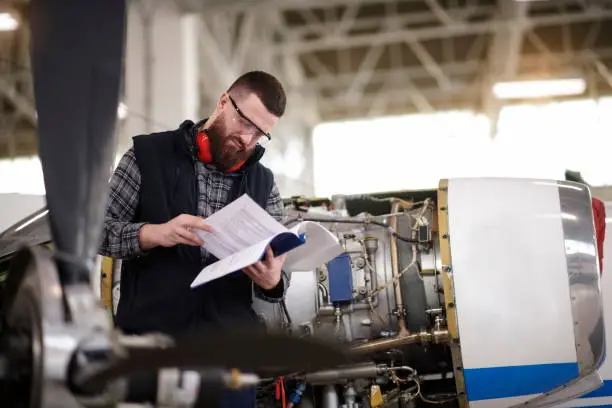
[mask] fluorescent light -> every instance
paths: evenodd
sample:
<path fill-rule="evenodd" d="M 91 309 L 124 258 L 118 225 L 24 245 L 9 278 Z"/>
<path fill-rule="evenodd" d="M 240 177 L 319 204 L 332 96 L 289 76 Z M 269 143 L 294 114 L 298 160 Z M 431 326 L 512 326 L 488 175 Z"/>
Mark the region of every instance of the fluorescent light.
<path fill-rule="evenodd" d="M 118 106 L 117 113 L 118 119 L 122 120 L 126 118 L 128 113 L 128 109 L 126 105 L 122 102 L 120 102 Z"/>
<path fill-rule="evenodd" d="M 0 13 L 0 31 L 13 31 L 17 28 L 19 24 L 17 20 L 9 13 Z"/>
<path fill-rule="evenodd" d="M 522 81 L 500 82 L 493 85 L 493 92 L 496 97 L 500 99 L 523 99 L 561 96 L 578 95 L 583 93 L 586 89 L 586 83 L 584 79 L 580 78 L 570 78 L 568 79 L 534 80 L 530 81 Z"/>

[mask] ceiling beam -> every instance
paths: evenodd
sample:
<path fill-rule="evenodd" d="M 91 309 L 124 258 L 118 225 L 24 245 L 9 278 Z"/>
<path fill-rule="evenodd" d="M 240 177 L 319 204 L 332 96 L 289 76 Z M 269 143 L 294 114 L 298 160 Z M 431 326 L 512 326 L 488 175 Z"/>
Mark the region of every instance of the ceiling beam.
<path fill-rule="evenodd" d="M 215 16 L 201 16 L 200 23 L 199 50 L 200 54 L 199 58 L 202 63 L 202 69 L 206 72 L 200 75 L 204 99 L 201 103 L 202 107 L 210 108 L 236 77 L 238 72 L 233 62 L 238 62 L 243 56 L 235 54 L 231 48 L 232 43 L 232 39 L 229 32 L 224 31 L 220 31 L 220 21 L 229 25 L 234 16 L 227 13 L 223 13 Z M 234 55 L 236 59 L 230 59 Z"/>
<path fill-rule="evenodd" d="M 328 89 L 346 89 L 352 82 L 355 76 L 355 72 L 349 72 L 343 73 L 341 72 L 334 75 L 320 75 L 306 81 L 305 86 L 311 89 L 317 90 Z M 380 69 L 376 70 L 370 79 L 370 83 L 383 83 L 388 77 L 408 77 L 413 80 L 423 79 L 431 77 L 430 73 L 420 65 L 415 66 L 385 69 Z M 446 76 L 464 75 L 468 75 L 477 71 L 481 66 L 481 61 L 473 60 L 472 61 L 451 63 L 440 65 Z"/>
<path fill-rule="evenodd" d="M 352 106 L 333 104 L 325 105 L 322 117 L 322 121 L 346 120 L 350 118 L 356 118 L 361 119 L 392 115 L 422 114 L 433 113 L 437 111 L 460 110 L 473 110 L 473 102 L 478 96 L 479 91 L 476 86 L 471 89 L 466 89 L 455 95 L 453 100 L 449 99 L 448 94 L 443 94 L 437 89 L 425 90 L 424 92 L 418 91 L 418 97 L 408 91 L 401 92 L 395 91 L 385 97 L 385 104 L 379 109 L 372 109 L 380 99 L 376 94 L 366 95 L 363 104 Z"/>
<path fill-rule="evenodd" d="M 9 128 L 11 127 L 0 126 L 0 159 L 12 159 L 25 156 L 32 156 L 37 154 L 37 137 L 35 128 L 27 129 L 19 127 Z"/>
<path fill-rule="evenodd" d="M 443 25 L 451 25 L 455 23 L 454 19 L 450 15 L 446 9 L 441 6 L 437 0 L 425 0 L 425 2 L 431 10 L 432 12 L 439 20 Z"/>
<path fill-rule="evenodd" d="M 439 86 L 443 89 L 446 89 L 450 87 L 450 80 L 431 55 L 423 45 L 419 42 L 410 38 L 405 41 L 412 51 L 428 73 L 437 81 Z"/>
<path fill-rule="evenodd" d="M 36 126 L 37 122 L 37 116 L 34 104 L 32 100 L 17 90 L 15 83 L 8 80 L 6 78 L 0 78 L 0 93 L 11 102 L 24 118 L 33 125 Z"/>
<path fill-rule="evenodd" d="M 340 97 L 342 100 L 348 102 L 354 100 L 359 100 L 363 93 L 364 89 L 370 81 L 376 71 L 376 67 L 385 49 L 384 47 L 379 45 L 371 47 L 364 56 L 352 81 L 348 88 L 344 91 Z"/>
<path fill-rule="evenodd" d="M 561 68 L 563 64 L 572 64 L 589 63 L 597 59 L 612 58 L 612 47 L 592 51 L 588 50 L 576 52 L 568 60 L 565 53 L 551 53 L 539 55 L 523 56 L 520 61 L 521 70 L 535 70 L 551 61 Z M 348 73 L 328 74 L 323 74 L 304 81 L 304 87 L 318 92 L 322 90 L 344 90 L 352 83 L 355 74 L 349 71 Z M 370 79 L 370 83 L 383 84 L 389 77 L 408 78 L 415 80 L 430 78 L 430 73 L 422 66 L 405 67 L 388 69 L 380 69 L 375 72 Z M 481 72 L 483 63 L 480 59 L 475 59 L 467 61 L 440 64 L 440 68 L 445 75 L 451 78 L 453 77 L 469 75 Z"/>
<path fill-rule="evenodd" d="M 291 52 L 304 53 L 325 50 L 332 50 L 345 48 L 366 47 L 404 41 L 408 37 L 415 41 L 422 41 L 435 39 L 492 33 L 512 29 L 513 21 L 496 18 L 489 21 L 466 24 L 455 24 L 447 26 L 442 26 L 418 28 L 396 28 L 376 33 L 330 36 L 284 43 L 274 46 L 273 51 L 276 53 Z M 577 23 L 612 18 L 612 10 L 603 10 L 590 8 L 583 11 L 577 12 L 535 16 L 529 18 L 527 23 L 529 27 L 553 26 L 555 25 Z"/>
<path fill-rule="evenodd" d="M 245 66 L 246 61 L 249 51 L 252 46 L 256 21 L 256 12 L 245 12 L 243 18 L 243 20 L 240 26 L 240 30 L 235 41 L 232 52 L 231 65 L 235 67 L 241 67 Z"/>
<path fill-rule="evenodd" d="M 364 94 L 360 100 L 352 104 L 343 103 L 332 97 L 318 98 L 317 103 L 322 112 L 328 110 L 332 110 L 344 107 L 349 108 L 361 106 L 369 107 L 376 103 L 379 103 L 380 98 L 384 97 L 387 103 L 393 104 L 393 102 L 404 101 L 409 101 L 415 105 L 420 111 L 431 111 L 437 100 L 444 100 L 448 101 L 450 96 L 454 95 L 466 97 L 471 99 L 478 94 L 474 90 L 480 89 L 470 83 L 463 83 L 455 82 L 449 90 L 441 91 L 438 87 L 420 88 L 413 88 L 406 86 L 399 88 L 387 89 L 382 96 L 376 92 Z"/>
<path fill-rule="evenodd" d="M 344 19 L 342 24 L 337 21 L 328 21 L 320 23 L 315 26 L 311 24 L 303 24 L 285 28 L 285 30 L 290 31 L 299 38 L 309 35 L 316 34 L 318 30 L 322 27 L 332 36 L 342 35 L 346 34 L 348 30 L 363 31 L 369 31 L 378 29 L 384 25 L 391 27 L 401 27 L 413 25 L 435 25 L 439 20 L 437 16 L 429 11 L 424 12 L 404 13 L 401 14 L 397 13 L 383 17 L 379 16 L 367 16 L 356 18 L 348 24 Z M 493 15 L 496 10 L 496 6 L 467 6 L 447 11 L 447 14 L 456 22 L 466 21 L 470 18 L 477 18 L 481 19 Z"/>
<path fill-rule="evenodd" d="M 484 81 L 482 101 L 483 111 L 489 119 L 491 136 L 494 137 L 497 132 L 499 113 L 503 102 L 496 98 L 492 90 L 493 84 L 497 82 L 513 80 L 518 72 L 524 35 L 527 29 L 528 3 L 503 0 L 498 0 L 500 19 L 510 23 L 502 29 L 496 31 L 490 46 L 488 56 L 488 78 Z"/>
<path fill-rule="evenodd" d="M 236 12 L 257 9 L 269 11 L 299 10 L 319 8 L 331 8 L 339 6 L 344 6 L 395 3 L 400 0 L 297 0 L 261 0 L 257 1 L 249 0 L 210 0 L 206 1 L 198 0 L 175 0 L 176 4 L 186 12 L 203 12 L 232 11 Z M 405 2 L 419 3 L 423 0 L 401 0 Z"/>
<path fill-rule="evenodd" d="M 315 96 L 312 90 L 305 88 L 306 77 L 304 72 L 304 68 L 296 54 L 287 53 L 281 56 L 281 63 L 283 78 L 281 79 L 284 83 L 288 96 L 291 100 L 291 106 L 300 106 L 301 116 L 307 126 L 311 128 L 321 122 L 320 112 L 314 102 Z M 278 26 L 282 24 L 282 16 L 277 12 L 267 14 L 268 20 L 272 26 Z"/>

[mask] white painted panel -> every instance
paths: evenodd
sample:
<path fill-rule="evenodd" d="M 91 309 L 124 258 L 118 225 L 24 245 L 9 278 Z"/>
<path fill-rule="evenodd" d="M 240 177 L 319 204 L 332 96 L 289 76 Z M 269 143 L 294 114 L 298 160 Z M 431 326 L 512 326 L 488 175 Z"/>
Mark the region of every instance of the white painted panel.
<path fill-rule="evenodd" d="M 453 179 L 449 181 L 448 203 L 451 252 L 463 362 L 465 368 L 497 367 L 576 362 L 576 355 L 570 299 L 558 189 L 557 184 L 530 180 L 492 179 Z"/>

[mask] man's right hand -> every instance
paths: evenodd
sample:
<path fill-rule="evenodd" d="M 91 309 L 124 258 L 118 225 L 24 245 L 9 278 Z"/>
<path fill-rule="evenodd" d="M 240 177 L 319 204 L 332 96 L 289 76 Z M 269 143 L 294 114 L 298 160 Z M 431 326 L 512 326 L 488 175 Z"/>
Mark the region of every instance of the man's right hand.
<path fill-rule="evenodd" d="M 200 246 L 204 242 L 191 230 L 198 229 L 213 232 L 213 229 L 207 224 L 203 218 L 196 216 L 186 214 L 182 214 L 163 224 L 145 224 L 140 230 L 139 237 L 140 245 L 143 250 L 151 249 L 158 246 L 167 247 L 171 247 L 179 244 L 183 244 L 195 246 Z"/>

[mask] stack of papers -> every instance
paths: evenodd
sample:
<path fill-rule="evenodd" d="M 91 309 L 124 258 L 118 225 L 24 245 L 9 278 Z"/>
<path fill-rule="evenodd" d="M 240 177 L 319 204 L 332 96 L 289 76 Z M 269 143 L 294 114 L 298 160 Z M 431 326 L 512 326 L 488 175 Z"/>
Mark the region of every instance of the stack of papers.
<path fill-rule="evenodd" d="M 203 247 L 220 260 L 203 269 L 190 285 L 193 288 L 239 270 L 264 259 L 266 249 L 269 245 L 276 256 L 287 253 L 283 269 L 287 271 L 310 271 L 324 264 L 342 253 L 343 249 L 335 235 L 318 223 L 308 221 L 302 222 L 289 229 L 277 221 L 247 195 L 245 194 L 219 211 L 207 218 L 206 222 L 213 228 L 214 232 L 199 230 L 195 231 L 204 242 Z"/>

